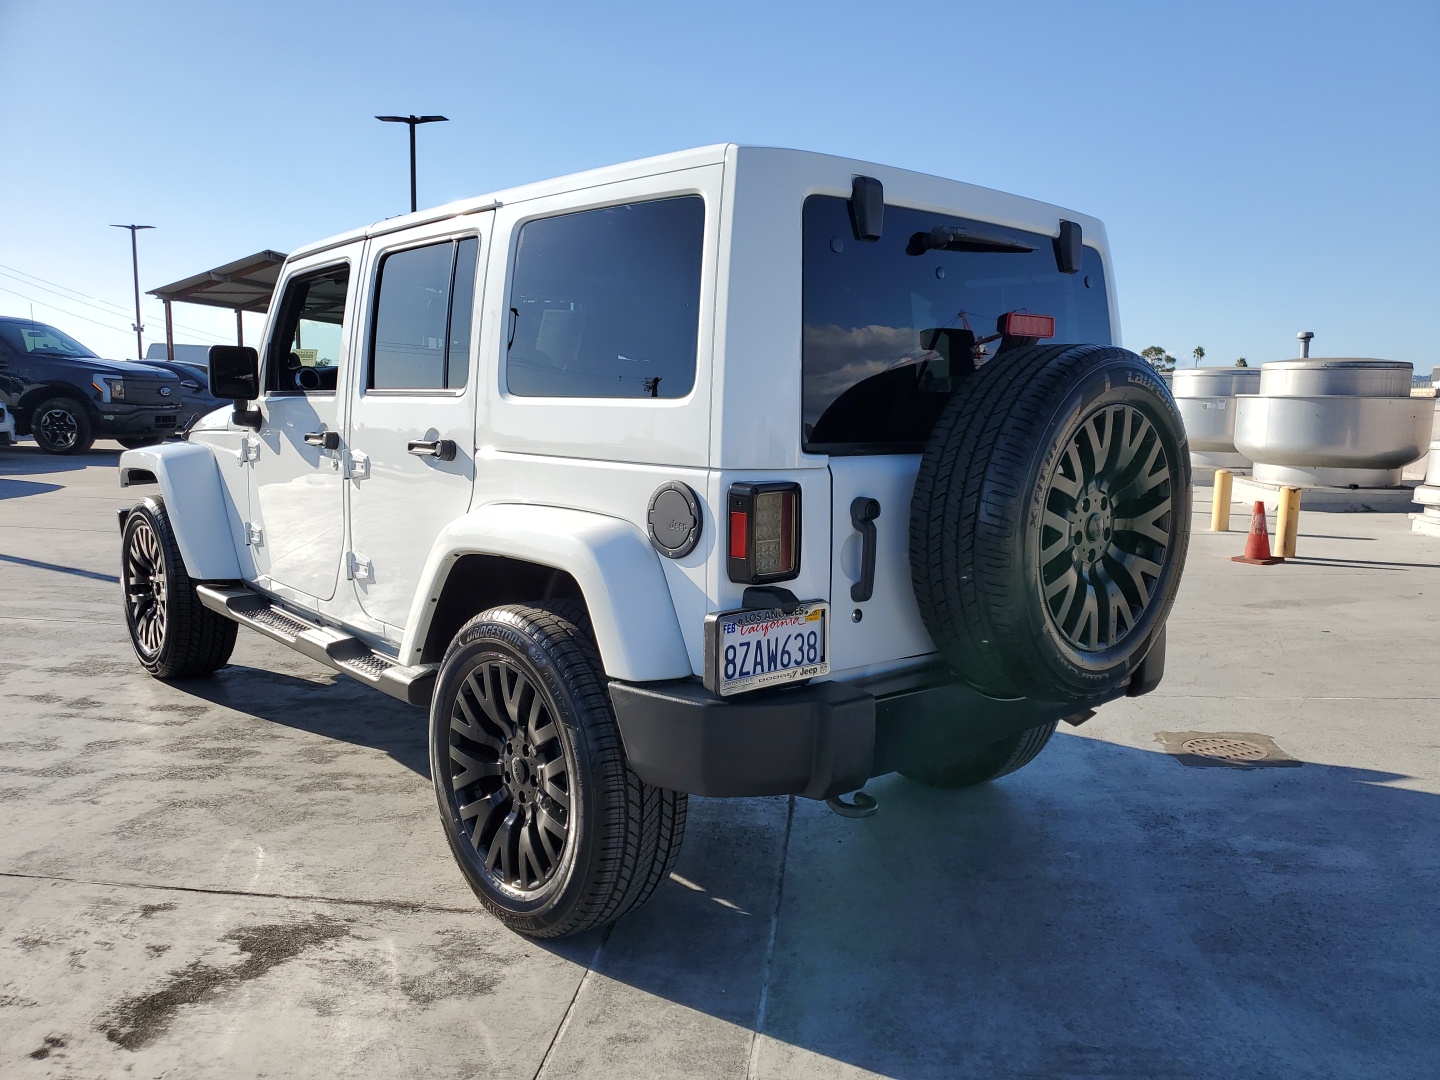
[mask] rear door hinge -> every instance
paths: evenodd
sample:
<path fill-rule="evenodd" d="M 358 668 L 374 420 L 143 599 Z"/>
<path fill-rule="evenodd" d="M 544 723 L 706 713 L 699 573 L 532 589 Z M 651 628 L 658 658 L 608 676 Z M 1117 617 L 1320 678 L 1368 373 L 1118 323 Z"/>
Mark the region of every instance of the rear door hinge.
<path fill-rule="evenodd" d="M 347 553 L 346 563 L 347 579 L 359 581 L 373 581 L 373 568 L 371 562 L 364 556 L 354 551 Z"/>
<path fill-rule="evenodd" d="M 344 455 L 344 475 L 346 479 L 358 480 L 370 478 L 370 460 L 364 452 L 347 450 Z"/>
<path fill-rule="evenodd" d="M 245 522 L 245 545 L 254 547 L 263 546 L 263 531 L 261 527 L 251 522 Z"/>

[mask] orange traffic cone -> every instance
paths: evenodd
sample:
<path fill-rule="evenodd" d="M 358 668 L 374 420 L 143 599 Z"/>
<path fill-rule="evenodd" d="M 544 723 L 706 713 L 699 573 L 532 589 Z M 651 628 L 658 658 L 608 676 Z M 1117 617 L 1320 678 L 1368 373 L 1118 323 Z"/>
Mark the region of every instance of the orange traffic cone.
<path fill-rule="evenodd" d="M 1268 565 L 1285 562 L 1285 558 L 1272 556 L 1268 538 L 1268 527 L 1263 501 L 1255 501 L 1252 520 L 1243 555 L 1231 558 L 1233 562 L 1261 565 Z"/>

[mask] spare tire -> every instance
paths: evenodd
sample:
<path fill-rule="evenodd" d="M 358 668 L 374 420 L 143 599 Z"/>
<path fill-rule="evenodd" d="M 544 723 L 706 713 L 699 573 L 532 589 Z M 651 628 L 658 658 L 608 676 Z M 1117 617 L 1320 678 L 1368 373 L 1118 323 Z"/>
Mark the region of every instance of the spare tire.
<path fill-rule="evenodd" d="M 919 608 L 929 633 L 959 678 L 988 696 L 1033 698 L 1070 704 L 1093 703 L 1119 694 L 1162 630 L 1180 581 L 1189 538 L 1191 473 L 1184 427 L 1173 398 L 1151 366 L 1136 354 L 1114 346 L 1054 345 L 1018 349 L 998 356 L 960 384 L 940 417 L 924 451 L 912 500 L 910 559 Z"/>

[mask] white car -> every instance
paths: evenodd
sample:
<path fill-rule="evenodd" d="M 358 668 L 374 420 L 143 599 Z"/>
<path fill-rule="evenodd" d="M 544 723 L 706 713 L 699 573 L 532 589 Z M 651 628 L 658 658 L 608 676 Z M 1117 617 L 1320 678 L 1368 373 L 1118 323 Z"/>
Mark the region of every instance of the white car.
<path fill-rule="evenodd" d="M 11 445 L 15 439 L 15 423 L 13 415 L 9 412 L 3 401 L 0 401 L 0 447 Z"/>
<path fill-rule="evenodd" d="M 795 151 L 722 144 L 547 181 L 389 220 L 300 248 L 285 263 L 261 348 L 217 347 L 209 354 L 213 390 L 236 406 L 199 422 L 187 441 L 122 454 L 121 484 L 159 487 L 122 516 L 125 615 L 141 665 L 164 680 L 202 676 L 226 664 L 240 624 L 430 712 L 432 768 L 442 824 L 461 870 L 489 909 L 521 933 L 555 937 L 607 923 L 643 902 L 670 871 L 683 835 L 687 796 L 802 795 L 858 815 L 874 801 L 841 797 L 891 770 L 942 787 L 985 782 L 1031 761 L 1063 718 L 1078 723 L 1104 702 L 1153 690 L 1164 667 L 1164 628 L 1187 551 L 1191 476 L 1185 434 L 1172 397 L 1146 361 L 1120 347 L 1109 250 L 1100 221 L 1039 202 L 919 173 Z"/>

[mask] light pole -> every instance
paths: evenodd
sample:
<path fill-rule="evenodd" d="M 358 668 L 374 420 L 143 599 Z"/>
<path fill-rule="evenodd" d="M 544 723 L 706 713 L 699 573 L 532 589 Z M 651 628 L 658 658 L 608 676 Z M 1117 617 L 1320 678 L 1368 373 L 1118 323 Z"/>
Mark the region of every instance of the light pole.
<path fill-rule="evenodd" d="M 412 114 L 407 116 L 376 116 L 375 118 L 383 122 L 402 123 L 407 124 L 409 128 L 410 174 L 411 212 L 415 212 L 417 208 L 416 181 L 416 127 L 421 124 L 448 121 L 447 117 L 435 115 L 417 116 Z"/>
<path fill-rule="evenodd" d="M 136 239 L 136 235 L 139 230 L 156 228 L 154 226 L 129 224 L 130 225 L 114 225 L 110 227 L 124 228 L 130 231 L 132 243 L 132 263 L 134 275 L 135 319 L 134 329 L 137 337 L 137 359 L 143 360 L 144 356 L 142 333 L 143 329 L 140 310 L 140 295 L 138 279 L 138 247 Z"/>

